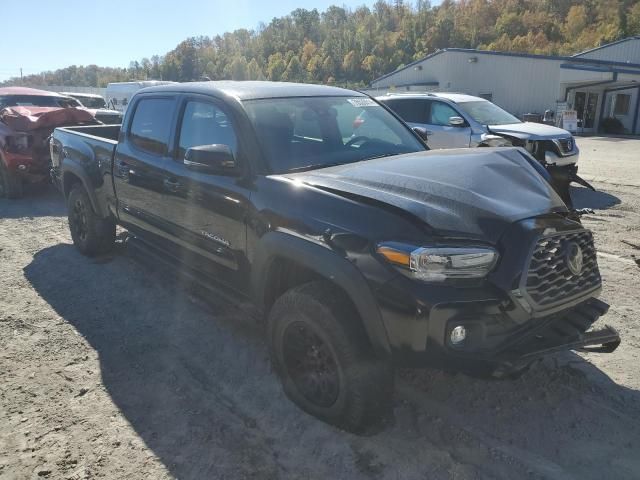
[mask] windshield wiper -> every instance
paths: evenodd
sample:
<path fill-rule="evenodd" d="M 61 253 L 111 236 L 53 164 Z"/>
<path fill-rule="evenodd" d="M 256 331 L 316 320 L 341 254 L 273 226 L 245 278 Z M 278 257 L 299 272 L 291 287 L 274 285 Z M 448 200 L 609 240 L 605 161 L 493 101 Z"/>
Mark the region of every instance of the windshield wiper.
<path fill-rule="evenodd" d="M 361 160 L 362 161 L 366 160 L 370 160 L 388 157 L 392 156 L 401 155 L 405 153 L 385 153 L 387 154 L 383 154 L 366 158 Z M 409 152 L 404 152 L 407 153 L 411 153 Z"/>
<path fill-rule="evenodd" d="M 303 171 L 318 169 L 344 165 L 381 158 L 403 154 L 401 153 L 387 153 L 383 154 L 359 159 L 351 161 L 343 162 L 339 162 L 324 164 L 314 164 L 298 167 L 288 170 L 288 173 L 291 173 Z"/>
<path fill-rule="evenodd" d="M 343 165 L 350 163 L 355 163 L 353 162 L 334 162 L 336 163 L 322 164 L 312 164 L 293 168 L 288 170 L 289 173 L 311 170 L 315 169 L 326 168 Z"/>

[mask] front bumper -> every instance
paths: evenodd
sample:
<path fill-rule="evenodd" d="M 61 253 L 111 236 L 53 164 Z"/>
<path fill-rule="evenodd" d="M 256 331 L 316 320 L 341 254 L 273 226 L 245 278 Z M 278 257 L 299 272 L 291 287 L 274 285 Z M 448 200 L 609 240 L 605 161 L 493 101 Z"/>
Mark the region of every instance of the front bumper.
<path fill-rule="evenodd" d="M 609 326 L 596 330 L 589 330 L 594 322 L 608 311 L 609 305 L 597 299 L 592 298 L 568 312 L 538 323 L 525 331 L 515 335 L 508 339 L 494 352 L 488 360 L 494 377 L 503 377 L 526 367 L 533 361 L 550 354 L 568 350 L 608 353 L 615 351 L 621 342 L 620 336 L 616 330 Z"/>
<path fill-rule="evenodd" d="M 469 285 L 425 284 L 400 275 L 378 287 L 376 293 L 395 365 L 408 367 L 432 365 L 444 368 L 502 376 L 525 367 L 538 358 L 562 350 L 579 350 L 593 347 L 602 352 L 613 352 L 621 342 L 618 333 L 610 327 L 592 331 L 592 325 L 608 311 L 608 305 L 596 298 L 601 288 L 594 247 L 588 247 L 590 234 L 574 222 L 556 217 L 524 220 L 515 224 L 503 235 L 500 262 L 488 280 Z M 583 242 L 585 272 L 557 285 L 565 275 L 556 262 L 564 259 L 564 246 L 556 247 L 556 242 Z M 451 334 L 456 326 L 463 326 L 467 334 L 464 341 L 456 345 L 451 340 Z M 548 285 L 555 285 L 563 291 L 560 297 L 546 291 Z M 544 280 L 540 284 L 533 278 L 541 275 Z M 538 262 L 533 267 L 532 258 L 535 253 Z M 538 270 L 541 260 L 546 270 Z"/>
<path fill-rule="evenodd" d="M 8 169 L 28 183 L 33 183 L 41 181 L 45 179 L 49 176 L 49 160 L 48 156 L 33 154 L 28 154 L 5 152 L 4 155 Z"/>
<path fill-rule="evenodd" d="M 541 357 L 561 351 L 574 350 L 588 350 L 605 353 L 613 352 L 620 343 L 620 337 L 616 330 L 609 326 L 596 330 L 591 330 L 592 325 L 608 311 L 609 305 L 596 298 L 592 297 L 568 309 L 543 317 L 530 317 L 522 323 L 514 321 L 505 301 L 494 299 L 473 302 L 463 301 L 435 306 L 428 314 L 418 306 L 415 315 L 401 317 L 397 311 L 391 315 L 387 308 L 384 316 L 392 349 L 393 360 L 396 365 L 406 367 L 434 366 L 445 369 L 502 377 L 522 369 Z M 451 332 L 457 326 L 464 326 L 468 336 L 461 345 L 455 345 L 450 342 Z"/>
<path fill-rule="evenodd" d="M 579 160 L 579 152 L 578 147 L 574 147 L 573 152 L 567 155 L 559 155 L 555 152 L 549 150 L 545 151 L 545 163 L 548 165 L 552 165 L 560 167 L 571 165 L 576 165 Z"/>

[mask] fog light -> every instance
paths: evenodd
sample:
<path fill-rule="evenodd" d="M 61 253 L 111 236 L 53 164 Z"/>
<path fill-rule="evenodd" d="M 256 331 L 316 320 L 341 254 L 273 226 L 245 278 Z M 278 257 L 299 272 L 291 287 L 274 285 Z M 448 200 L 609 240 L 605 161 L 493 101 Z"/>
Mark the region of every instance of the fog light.
<path fill-rule="evenodd" d="M 451 343 L 454 345 L 458 345 L 462 343 L 465 339 L 466 337 L 466 330 L 464 326 L 456 326 L 456 327 L 452 329 L 450 337 Z"/>

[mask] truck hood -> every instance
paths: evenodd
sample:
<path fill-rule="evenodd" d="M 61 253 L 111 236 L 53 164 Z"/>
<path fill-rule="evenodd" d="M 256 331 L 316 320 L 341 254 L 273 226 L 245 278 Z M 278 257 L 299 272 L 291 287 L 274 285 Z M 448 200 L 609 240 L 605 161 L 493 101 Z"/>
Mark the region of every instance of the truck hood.
<path fill-rule="evenodd" d="M 488 126 L 489 130 L 493 133 L 500 135 L 505 135 L 512 136 L 524 140 L 546 140 L 570 137 L 571 133 L 563 129 L 556 127 L 544 124 L 532 122 L 523 122 L 521 123 L 502 125 L 492 125 Z"/>
<path fill-rule="evenodd" d="M 495 243 L 510 224 L 519 220 L 553 212 L 567 212 L 567 208 L 552 188 L 529 163 L 526 152 L 522 148 L 489 148 L 430 151 L 377 159 L 305 172 L 286 174 L 287 178 L 339 194 L 343 194 L 374 203 L 382 202 L 409 213 L 415 218 L 424 222 L 439 234 L 456 237 L 473 238 Z"/>

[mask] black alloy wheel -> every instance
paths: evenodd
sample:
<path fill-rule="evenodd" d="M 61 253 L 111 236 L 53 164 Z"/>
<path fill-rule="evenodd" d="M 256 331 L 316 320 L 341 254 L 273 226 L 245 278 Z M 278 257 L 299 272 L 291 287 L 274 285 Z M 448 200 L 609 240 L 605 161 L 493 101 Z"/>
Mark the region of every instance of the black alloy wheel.
<path fill-rule="evenodd" d="M 296 322 L 289 325 L 284 332 L 283 345 L 284 364 L 288 374 L 301 394 L 309 401 L 321 407 L 329 407 L 336 402 L 339 392 L 339 372 L 333 353 L 328 345 L 307 325 L 301 322 Z"/>

